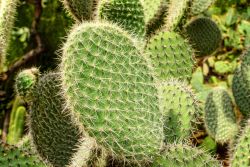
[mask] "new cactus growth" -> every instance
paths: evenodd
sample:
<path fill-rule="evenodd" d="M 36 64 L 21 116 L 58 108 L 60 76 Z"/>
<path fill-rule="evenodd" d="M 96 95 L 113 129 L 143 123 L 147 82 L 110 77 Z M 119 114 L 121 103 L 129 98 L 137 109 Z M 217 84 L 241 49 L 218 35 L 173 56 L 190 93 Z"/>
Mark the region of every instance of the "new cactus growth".
<path fill-rule="evenodd" d="M 209 8 L 216 0 L 193 0 L 192 3 L 191 7 L 191 11 L 192 15 L 197 15 L 203 12 Z"/>
<path fill-rule="evenodd" d="M 193 166 L 200 167 L 221 167 L 220 163 L 209 154 L 202 150 L 197 148 L 194 148 L 190 146 L 183 144 L 171 144 L 173 145 L 168 145 L 163 152 L 161 157 L 157 158 L 153 164 L 152 167 L 195 167 Z"/>
<path fill-rule="evenodd" d="M 0 72 L 4 71 L 3 70 L 3 66 L 5 62 L 5 58 L 7 53 L 8 45 L 10 38 L 10 37 L 14 22 L 14 18 L 16 11 L 16 7 L 19 1 L 20 0 L 2 0 L 0 3 Z"/>
<path fill-rule="evenodd" d="M 221 88 L 216 88 L 210 92 L 207 98 L 205 105 L 205 123 L 207 131 L 208 132 L 210 136 L 214 138 L 216 142 L 223 143 L 229 142 L 231 139 L 232 141 L 237 134 L 238 130 L 238 129 L 236 121 L 236 117 L 233 108 L 232 100 L 227 91 Z"/>
<path fill-rule="evenodd" d="M 245 128 L 243 132 L 240 137 L 239 136 L 238 142 L 235 147 L 233 151 L 233 154 L 231 158 L 231 167 L 248 167 L 249 165 L 250 147 L 249 142 L 250 144 L 250 125 L 248 124 Z"/>
<path fill-rule="evenodd" d="M 76 28 L 70 33 L 63 49 L 63 54 L 61 66 L 61 77 L 68 104 L 72 104 L 72 110 L 81 115 L 80 119 L 89 135 L 95 138 L 98 143 L 106 148 L 108 152 L 125 161 L 132 161 L 141 162 L 145 160 L 151 160 L 153 156 L 157 155 L 163 140 L 163 126 L 162 117 L 159 105 L 158 91 L 154 82 L 150 67 L 145 57 L 143 56 L 131 37 L 125 32 L 116 26 L 108 23 L 85 23 Z"/>
<path fill-rule="evenodd" d="M 175 80 L 171 80 L 167 82 L 165 82 L 162 86 L 162 102 L 164 105 L 164 110 L 163 108 L 164 114 L 164 126 L 165 142 L 168 143 L 172 143 L 178 141 L 182 141 L 189 138 L 194 131 L 195 129 L 195 125 L 200 112 L 197 100 L 191 89 L 190 90 L 186 83 Z"/>
<path fill-rule="evenodd" d="M 199 17 L 189 22 L 185 27 L 185 33 L 190 42 L 196 50 L 197 51 L 197 55 L 201 56 L 205 56 L 210 54 L 216 50 L 219 46 L 221 39 L 221 33 L 219 28 L 216 24 L 215 22 L 208 18 L 204 17 Z"/>
<path fill-rule="evenodd" d="M 126 30 L 133 34 L 135 34 L 139 37 L 144 37 L 146 29 L 144 14 L 144 9 L 140 0 L 105 0 L 99 4 L 99 17 L 102 19 L 110 21 L 114 23 L 118 24 Z"/>
<path fill-rule="evenodd" d="M 81 21 L 88 20 L 92 20 L 96 14 L 95 9 L 96 11 L 97 3 L 100 1 L 98 0 L 62 0 L 64 4 L 65 7 L 74 18 L 76 20 L 80 22 Z"/>
<path fill-rule="evenodd" d="M 9 125 L 9 129 L 7 138 L 7 142 L 10 144 L 16 144 L 18 142 L 22 135 L 24 130 L 25 120 L 26 112 L 26 108 L 22 106 L 21 106 L 16 109 L 16 110 L 11 113 L 11 117 Z"/>
<path fill-rule="evenodd" d="M 187 41 L 184 40 L 181 36 L 174 32 L 161 32 L 156 35 L 152 37 L 147 45 L 146 51 L 148 52 L 148 56 L 149 56 L 155 69 L 155 71 L 156 75 L 159 79 L 164 80 L 171 78 L 176 78 L 185 80 L 189 80 L 191 77 L 194 64 L 194 61 L 192 57 L 194 53 L 193 52 Z"/>
<path fill-rule="evenodd" d="M 80 146 L 82 138 L 86 136 L 83 130 L 79 125 L 68 108 L 65 105 L 65 101 L 62 95 L 60 86 L 59 75 L 53 73 L 49 73 L 42 76 L 37 83 L 33 89 L 32 94 L 32 100 L 31 107 L 30 120 L 29 124 L 32 138 L 32 142 L 40 156 L 51 164 L 56 167 L 63 167 L 69 164 L 73 156 L 77 151 L 78 146 Z"/>
<path fill-rule="evenodd" d="M 9 145 L 5 146 L 0 143 L 0 166 L 7 167 L 7 166 L 10 167 L 46 167 L 39 159 L 36 155 L 32 154 L 14 146 Z"/>
<path fill-rule="evenodd" d="M 27 69 L 22 71 L 18 74 L 16 78 L 15 89 L 17 93 L 20 97 L 24 97 L 25 98 L 29 96 L 30 92 L 34 86 L 36 84 L 39 73 L 39 70 L 36 68 L 30 68 L 32 69 Z"/>
<path fill-rule="evenodd" d="M 235 72 L 233 80 L 232 88 L 235 101 L 241 112 L 244 116 L 249 117 L 250 109 L 250 68 L 250 49 L 249 49 L 244 53 L 243 57 L 242 64 Z"/>

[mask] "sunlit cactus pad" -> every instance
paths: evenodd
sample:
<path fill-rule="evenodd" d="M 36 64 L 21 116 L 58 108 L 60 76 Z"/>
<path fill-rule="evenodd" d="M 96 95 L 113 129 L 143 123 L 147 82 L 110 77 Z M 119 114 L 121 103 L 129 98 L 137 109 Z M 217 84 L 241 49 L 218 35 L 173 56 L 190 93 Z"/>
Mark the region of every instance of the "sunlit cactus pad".
<path fill-rule="evenodd" d="M 175 32 L 161 32 L 156 35 L 152 37 L 147 45 L 147 53 L 150 58 L 155 69 L 155 72 L 158 78 L 164 80 L 171 78 L 176 78 L 185 80 L 189 80 L 191 77 L 194 64 L 192 48 L 189 46 L 188 42 Z"/>
<path fill-rule="evenodd" d="M 197 15 L 203 12 L 209 8 L 216 0 L 193 0 L 192 3 L 191 9 L 191 13 L 194 15 Z"/>
<path fill-rule="evenodd" d="M 163 140 L 163 125 L 161 112 L 159 108 L 158 95 L 158 91 L 154 82 L 152 73 L 146 59 L 136 47 L 134 42 L 127 33 L 114 25 L 107 23 L 84 23 L 71 32 L 63 49 L 63 54 L 61 66 L 61 77 L 63 81 L 63 85 L 69 104 L 72 105 L 73 110 L 81 115 L 81 120 L 87 132 L 89 132 L 90 136 L 95 137 L 97 141 L 113 154 L 128 160 L 142 161 L 148 159 L 152 156 L 158 154 L 158 150 Z"/>

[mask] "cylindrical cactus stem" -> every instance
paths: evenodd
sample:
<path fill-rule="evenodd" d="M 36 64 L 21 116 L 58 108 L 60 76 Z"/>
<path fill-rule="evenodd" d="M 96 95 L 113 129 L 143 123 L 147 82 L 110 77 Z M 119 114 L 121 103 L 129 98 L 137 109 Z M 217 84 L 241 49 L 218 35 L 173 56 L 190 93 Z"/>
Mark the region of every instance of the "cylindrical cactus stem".
<path fill-rule="evenodd" d="M 11 34 L 12 29 L 14 24 L 14 17 L 16 13 L 16 7 L 19 1 L 20 0 L 2 0 L 0 3 L 0 72 L 2 72 L 6 57 L 8 46 Z"/>
<path fill-rule="evenodd" d="M 11 117 L 10 121 L 8 134 L 7 138 L 7 142 L 10 144 L 16 144 L 19 140 L 23 134 L 25 124 L 26 108 L 22 106 L 19 106 L 15 111 L 11 112 Z"/>

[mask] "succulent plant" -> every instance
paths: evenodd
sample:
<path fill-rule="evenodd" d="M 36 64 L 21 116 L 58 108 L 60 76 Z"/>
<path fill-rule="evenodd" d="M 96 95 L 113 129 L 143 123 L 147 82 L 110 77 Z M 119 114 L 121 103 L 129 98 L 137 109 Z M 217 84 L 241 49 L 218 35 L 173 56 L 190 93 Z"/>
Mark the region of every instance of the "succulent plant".
<path fill-rule="evenodd" d="M 217 0 L 193 0 L 192 3 L 191 7 L 191 11 L 192 15 L 197 15 L 203 12 L 209 8 L 207 7 L 209 7 Z"/>
<path fill-rule="evenodd" d="M 223 143 L 229 142 L 229 141 L 233 140 L 235 136 L 236 136 L 238 131 L 238 127 L 236 121 L 236 116 L 234 112 L 232 100 L 227 91 L 221 88 L 214 88 L 209 94 L 206 101 L 205 106 L 205 123 L 207 131 L 208 132 L 210 136 L 214 138 L 216 142 Z"/>
<path fill-rule="evenodd" d="M 74 29 L 69 35 L 63 49 L 63 54 L 60 72 L 61 73 L 62 83 L 68 103 L 72 106 L 73 111 L 79 114 L 81 122 L 90 136 L 95 138 L 97 143 L 105 147 L 109 153 L 126 161 L 135 161 L 139 163 L 144 161 L 151 160 L 153 156 L 157 155 L 162 144 L 163 140 L 163 124 L 161 112 L 159 105 L 158 91 L 154 82 L 152 71 L 147 59 L 141 53 L 140 49 L 137 48 L 135 41 L 130 35 L 118 27 L 108 23 L 84 23 Z"/>

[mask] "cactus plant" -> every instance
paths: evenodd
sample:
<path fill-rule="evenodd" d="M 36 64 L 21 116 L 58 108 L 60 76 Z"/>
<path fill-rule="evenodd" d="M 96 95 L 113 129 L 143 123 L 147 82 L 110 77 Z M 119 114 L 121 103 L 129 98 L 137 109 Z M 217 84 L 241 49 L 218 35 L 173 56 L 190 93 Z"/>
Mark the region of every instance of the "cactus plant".
<path fill-rule="evenodd" d="M 154 82 L 150 66 L 147 60 L 136 46 L 136 44 L 129 34 L 125 32 L 117 26 L 107 23 L 85 23 L 75 28 L 70 34 L 64 46 L 61 67 L 61 72 L 62 84 L 64 88 L 68 103 L 72 105 L 72 110 L 81 115 L 80 119 L 88 133 L 97 140 L 97 143 L 105 147 L 108 152 L 125 161 L 131 161 L 142 162 L 145 160 L 151 160 L 154 155 L 157 155 L 163 140 L 163 125 L 161 111 L 158 102 L 158 91 Z"/>
<path fill-rule="evenodd" d="M 205 106 L 205 123 L 207 131 L 211 137 L 213 137 L 217 142 L 221 143 L 225 143 L 234 139 L 235 136 L 237 135 L 238 129 L 236 121 L 236 117 L 233 108 L 232 100 L 227 91 L 221 88 L 214 88 L 209 94 L 206 101 Z"/>
<path fill-rule="evenodd" d="M 141 0 L 142 5 L 144 9 L 145 17 L 145 22 L 146 24 L 150 22 L 153 18 L 154 20 L 155 15 L 159 12 L 158 11 L 160 8 L 162 4 L 165 0 L 164 1 L 162 0 L 157 0 L 153 1 L 149 0 Z"/>
<path fill-rule="evenodd" d="M 16 144 L 18 142 L 22 135 L 24 130 L 25 120 L 26 112 L 26 108 L 22 106 L 19 106 L 15 111 L 11 113 L 11 117 L 9 125 L 8 135 L 7 138 L 7 142 L 10 144 Z"/>
<path fill-rule="evenodd" d="M 183 144 L 172 144 L 167 146 L 163 152 L 161 157 L 157 158 L 154 162 L 152 166 L 155 167 L 195 167 L 193 166 L 202 167 L 219 167 L 221 166 L 219 162 L 210 155 L 204 151 L 200 149 L 196 148 Z"/>
<path fill-rule="evenodd" d="M 5 62 L 5 58 L 7 53 L 8 45 L 10 38 L 11 33 L 14 22 L 14 18 L 16 11 L 16 7 L 19 1 L 17 0 L 3 0 L 5 1 L 1 1 L 0 6 L 0 72 L 4 71 L 3 70 L 3 66 Z"/>
<path fill-rule="evenodd" d="M 72 17 L 79 22 L 86 20 L 90 20 L 94 19 L 94 18 L 96 14 L 96 8 L 99 1 L 100 0 L 61 0 L 63 3 L 65 7 Z"/>
<path fill-rule="evenodd" d="M 11 167 L 9 166 L 18 167 L 45 167 L 45 165 L 41 162 L 37 156 L 28 152 L 23 151 L 23 150 L 18 148 L 14 146 L 9 145 L 5 146 L 2 144 L 0 144 L 0 165 L 2 166 Z"/>
<path fill-rule="evenodd" d="M 156 76 L 160 79 L 165 80 L 171 78 L 176 78 L 185 80 L 189 80 L 191 77 L 194 64 L 194 61 L 192 57 L 193 56 L 193 52 L 187 41 L 184 40 L 181 36 L 174 32 L 161 32 L 151 38 L 147 45 L 146 49 L 150 58 L 155 69 Z"/>
<path fill-rule="evenodd" d="M 233 151 L 233 153 L 231 157 L 231 167 L 248 167 L 249 165 L 250 147 L 249 142 L 250 144 L 250 129 L 249 122 L 248 124 L 244 129 L 241 135 L 238 140 L 237 144 L 236 145 L 232 151 Z"/>
<path fill-rule="evenodd" d="M 241 112 L 244 116 L 249 117 L 250 109 L 250 102 L 249 104 L 250 98 L 250 49 L 249 49 L 244 53 L 243 57 L 242 64 L 235 72 L 233 80 L 232 88 L 235 101 Z"/>
<path fill-rule="evenodd" d="M 198 57 L 199 56 L 203 56 L 208 55 L 215 51 L 219 46 L 221 39 L 221 34 L 220 30 L 216 24 L 215 22 L 208 18 L 204 17 L 200 17 L 196 18 L 185 25 L 184 30 L 187 37 L 194 48 L 196 49 Z"/>
<path fill-rule="evenodd" d="M 18 73 L 15 84 L 15 89 L 17 93 L 20 97 L 24 97 L 24 98 L 29 96 L 30 92 L 34 86 L 37 81 L 38 76 L 39 74 L 39 70 L 36 68 L 32 68 L 30 69 L 26 69 Z"/>
<path fill-rule="evenodd" d="M 164 126 L 165 142 L 168 143 L 172 143 L 177 141 L 181 141 L 189 138 L 194 131 L 195 129 L 195 125 L 198 117 L 200 113 L 200 108 L 197 101 L 195 96 L 191 89 L 188 87 L 186 83 L 175 80 L 169 80 L 162 85 L 162 102 L 164 105 Z"/>
<path fill-rule="evenodd" d="M 77 152 L 77 149 L 85 139 L 83 139 L 86 135 L 81 126 L 77 122 L 76 118 L 74 118 L 69 108 L 65 106 L 65 100 L 62 95 L 60 86 L 59 75 L 54 73 L 49 73 L 43 75 L 39 80 L 33 89 L 32 94 L 32 98 L 30 118 L 29 126 L 31 132 L 32 142 L 40 156 L 51 164 L 56 167 L 62 167 L 70 164 L 72 156 Z"/>
<path fill-rule="evenodd" d="M 192 15 L 197 15 L 203 12 L 209 8 L 216 0 L 193 0 L 192 3 L 191 7 L 191 11 Z"/>
<path fill-rule="evenodd" d="M 105 0 L 99 4 L 99 11 L 98 13 L 100 18 L 106 20 L 110 21 L 114 23 L 118 24 L 126 30 L 133 34 L 137 35 L 139 37 L 144 37 L 146 28 L 144 14 L 144 9 L 140 0 Z"/>

